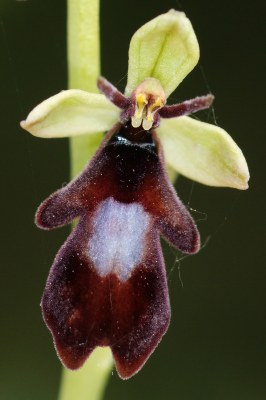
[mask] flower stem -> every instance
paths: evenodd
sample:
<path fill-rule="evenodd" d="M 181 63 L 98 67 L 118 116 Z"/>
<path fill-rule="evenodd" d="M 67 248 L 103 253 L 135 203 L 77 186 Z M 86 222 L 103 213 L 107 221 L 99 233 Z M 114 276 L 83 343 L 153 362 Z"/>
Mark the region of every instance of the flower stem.
<path fill-rule="evenodd" d="M 96 80 L 100 73 L 100 54 L 99 31 L 99 0 L 68 0 L 68 19 L 67 24 L 68 46 L 68 62 L 69 88 L 73 88 L 85 90 L 92 92 L 97 92 Z M 62 377 L 59 396 L 59 400 L 99 400 L 102 398 L 107 381 L 109 375 L 112 367 L 112 357 L 109 348 L 97 348 L 82 368 L 77 371 L 69 371 L 64 369 Z M 99 145 L 102 135 L 98 133 L 94 135 L 76 137 L 70 139 L 70 147 L 71 177 L 76 176 L 92 156 Z"/>
<path fill-rule="evenodd" d="M 81 369 L 74 371 L 64 370 L 62 376 L 59 396 L 59 400 L 98 400 L 102 399 L 107 381 L 110 374 L 110 370 L 112 365 L 112 356 L 109 348 L 98 348 L 93 353 Z"/>
<path fill-rule="evenodd" d="M 96 84 L 96 81 L 100 74 L 100 51 L 99 28 L 99 0 L 68 0 L 68 19 L 67 23 L 68 43 L 68 66 L 69 88 L 81 89 L 91 92 L 98 92 Z M 71 176 L 75 176 L 82 170 L 84 166 L 94 153 L 100 143 L 102 135 L 98 133 L 94 135 L 74 137 L 70 139 Z"/>

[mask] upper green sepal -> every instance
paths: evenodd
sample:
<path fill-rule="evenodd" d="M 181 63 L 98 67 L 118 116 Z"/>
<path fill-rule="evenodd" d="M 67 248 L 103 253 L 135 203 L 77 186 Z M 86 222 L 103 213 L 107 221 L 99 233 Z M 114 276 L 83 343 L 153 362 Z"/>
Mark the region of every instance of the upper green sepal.
<path fill-rule="evenodd" d="M 199 45 L 190 21 L 183 12 L 171 10 L 170 11 L 155 18 L 144 25 L 134 34 L 130 42 L 129 55 L 128 78 L 125 95 L 130 96 L 134 89 L 147 77 L 152 77 L 159 80 L 167 97 L 169 96 L 186 76 L 197 64 L 199 57 Z"/>

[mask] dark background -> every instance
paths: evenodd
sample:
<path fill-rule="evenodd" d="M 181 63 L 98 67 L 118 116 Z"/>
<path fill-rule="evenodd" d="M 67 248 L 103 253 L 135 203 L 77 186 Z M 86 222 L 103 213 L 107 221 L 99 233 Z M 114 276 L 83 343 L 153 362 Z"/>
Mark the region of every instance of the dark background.
<path fill-rule="evenodd" d="M 193 214 L 197 220 L 203 243 L 207 243 L 200 253 L 177 262 L 182 256 L 165 245 L 172 310 L 172 322 L 169 330 L 156 351 L 139 374 L 127 382 L 120 381 L 114 372 L 110 378 L 105 399 L 224 400 L 264 400 L 266 396 L 266 333 L 265 310 L 266 301 L 265 236 L 265 84 L 265 2 L 258 0 L 251 2 L 206 0 L 177 2 L 173 0 L 149 1 L 102 0 L 101 26 L 103 75 L 123 89 L 127 67 L 128 42 L 135 30 L 145 22 L 171 8 L 183 9 L 192 21 L 201 47 L 201 60 L 199 65 L 186 79 L 169 101 L 183 100 L 212 91 L 216 97 L 214 114 L 219 125 L 228 130 L 242 149 L 247 159 L 251 174 L 250 189 L 246 192 L 229 189 L 211 188 L 180 178 L 178 182 L 178 191 L 185 204 L 196 210 Z M 56 400 L 61 367 L 53 348 L 50 335 L 41 318 L 39 303 L 47 275 L 54 256 L 67 234 L 67 228 L 48 233 L 38 230 L 32 222 L 37 205 L 52 192 L 68 181 L 69 172 L 67 140 L 45 140 L 34 138 L 20 129 L 19 123 L 36 104 L 67 87 L 65 28 L 66 9 L 64 0 L 30 0 L 26 1 L 2 0 L 0 7 L 0 100 L 1 142 L 0 146 L 1 202 L 1 259 L 0 306 L 1 310 L 0 341 L 0 400 Z M 203 119 L 213 122 L 213 114 L 201 113 Z"/>

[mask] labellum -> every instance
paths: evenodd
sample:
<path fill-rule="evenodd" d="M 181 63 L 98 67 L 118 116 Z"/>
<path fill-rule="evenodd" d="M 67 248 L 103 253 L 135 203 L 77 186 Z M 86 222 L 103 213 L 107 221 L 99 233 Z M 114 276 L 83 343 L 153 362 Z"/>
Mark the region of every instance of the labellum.
<path fill-rule="evenodd" d="M 40 228 L 50 229 L 70 223 L 74 218 L 80 217 L 77 225 L 57 255 L 49 275 L 42 301 L 43 316 L 53 335 L 58 354 L 64 365 L 72 370 L 81 366 L 96 346 L 110 346 L 119 375 L 123 378 L 128 378 L 139 370 L 153 351 L 168 327 L 170 316 L 170 311 L 165 268 L 160 243 L 160 234 L 175 247 L 186 253 L 195 253 L 199 247 L 199 235 L 191 216 L 176 194 L 165 172 L 162 149 L 154 128 L 145 131 L 142 127 L 132 127 L 130 120 L 125 123 L 118 123 L 108 132 L 99 150 L 80 176 L 65 187 L 56 192 L 41 204 L 36 215 L 36 223 Z"/>

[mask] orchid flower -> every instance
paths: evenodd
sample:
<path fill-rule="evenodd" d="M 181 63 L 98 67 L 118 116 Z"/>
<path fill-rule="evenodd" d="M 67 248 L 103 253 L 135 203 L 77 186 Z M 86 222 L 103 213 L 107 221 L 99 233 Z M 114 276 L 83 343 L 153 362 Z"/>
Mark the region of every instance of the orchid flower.
<path fill-rule="evenodd" d="M 64 137 L 108 131 L 99 149 L 81 174 L 66 186 L 53 194 L 40 205 L 36 215 L 36 225 L 44 229 L 52 229 L 69 223 L 79 216 L 79 222 L 57 254 L 49 275 L 42 300 L 42 306 L 44 319 L 53 336 L 58 355 L 65 366 L 74 370 L 82 365 L 96 346 L 110 346 L 118 373 L 124 379 L 129 378 L 140 369 L 158 344 L 169 325 L 170 310 L 165 269 L 160 243 L 160 234 L 176 248 L 186 253 L 196 253 L 200 246 L 198 230 L 188 211 L 177 196 L 165 170 L 165 162 L 178 173 L 203 184 L 246 189 L 249 176 L 247 165 L 241 150 L 224 130 L 216 126 L 195 120 L 187 115 L 210 106 L 214 98 L 211 94 L 170 106 L 166 105 L 167 98 L 199 61 L 199 46 L 191 24 L 184 13 L 171 10 L 147 23 L 134 34 L 130 43 L 128 77 L 124 95 L 104 78 L 98 78 L 98 87 L 103 94 L 88 93 L 80 90 L 63 91 L 38 105 L 20 125 L 34 135 L 45 138 Z"/>

